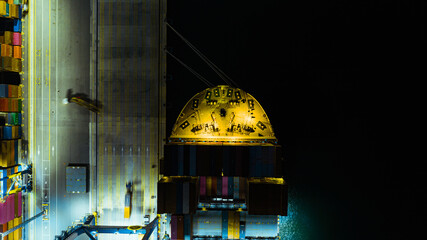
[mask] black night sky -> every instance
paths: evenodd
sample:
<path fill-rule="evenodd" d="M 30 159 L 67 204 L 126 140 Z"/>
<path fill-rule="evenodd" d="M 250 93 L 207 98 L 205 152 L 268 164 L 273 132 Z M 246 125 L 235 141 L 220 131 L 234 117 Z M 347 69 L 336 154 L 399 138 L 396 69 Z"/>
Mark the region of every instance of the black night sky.
<path fill-rule="evenodd" d="M 262 1 L 190 0 L 184 1 L 168 0 L 168 22 L 234 80 L 240 88 L 252 94 L 261 104 L 270 118 L 280 144 L 284 147 L 284 156 L 287 162 L 285 177 L 290 187 L 290 211 L 294 211 L 293 223 L 294 229 L 288 231 L 284 239 L 410 239 L 426 225 L 426 187 L 418 187 L 413 183 L 425 181 L 426 170 L 413 165 L 408 154 L 400 155 L 405 138 L 400 137 L 401 132 L 398 127 L 406 124 L 406 113 L 403 101 L 408 95 L 406 91 L 409 79 L 424 79 L 416 76 L 417 69 L 422 69 L 422 64 L 415 59 L 418 54 L 418 44 L 424 42 L 425 8 L 410 1 L 296 1 L 274 0 Z M 181 109 L 190 97 L 208 87 L 169 56 L 168 60 L 167 101 L 168 134 Z M 214 84 L 226 84 L 172 32 L 168 30 L 168 50 Z"/>

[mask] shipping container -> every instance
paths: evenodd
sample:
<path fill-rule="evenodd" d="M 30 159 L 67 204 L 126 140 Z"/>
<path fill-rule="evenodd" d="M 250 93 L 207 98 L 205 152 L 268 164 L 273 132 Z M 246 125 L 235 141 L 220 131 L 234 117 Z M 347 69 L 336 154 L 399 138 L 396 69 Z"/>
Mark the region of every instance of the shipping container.
<path fill-rule="evenodd" d="M 171 218 L 170 225 L 171 223 L 171 240 L 175 240 L 179 237 L 177 236 L 178 234 L 178 229 L 177 231 L 178 226 L 177 217 L 176 215 L 172 215 Z"/>
<path fill-rule="evenodd" d="M 278 230 L 277 215 L 249 215 L 245 213 L 243 213 L 243 217 L 245 222 L 245 237 L 248 238 L 276 238 L 278 233 Z"/>
<path fill-rule="evenodd" d="M 197 178 L 162 178 L 158 183 L 158 196 L 157 203 L 158 213 L 186 214 L 191 214 L 195 212 L 197 208 L 198 190 Z"/>
<path fill-rule="evenodd" d="M 22 58 L 22 53 L 21 46 L 13 46 L 13 58 L 18 58 L 18 59 Z"/>
<path fill-rule="evenodd" d="M 222 177 L 222 197 L 224 198 L 228 198 L 228 177 Z"/>
<path fill-rule="evenodd" d="M 189 172 L 190 176 L 197 176 L 197 170 L 196 172 L 197 167 L 196 154 L 196 146 L 192 145 L 190 145 L 189 148 L 189 154 L 190 170 Z"/>
<path fill-rule="evenodd" d="M 182 213 L 185 214 L 189 214 L 190 212 L 189 206 L 190 194 L 190 186 L 188 182 L 184 182 L 183 184 L 182 182 L 182 200 L 183 198 Z"/>
<path fill-rule="evenodd" d="M 19 152 L 19 148 L 18 148 L 20 141 L 16 140 L 0 140 L 0 162 L 2 167 L 9 167 L 17 164 L 18 160 Z"/>
<path fill-rule="evenodd" d="M 184 240 L 191 240 L 193 236 L 193 228 L 192 215 L 184 215 Z"/>
<path fill-rule="evenodd" d="M 21 32 L 22 30 L 22 23 L 20 19 L 13 19 L 13 32 Z"/>
<path fill-rule="evenodd" d="M 21 72 L 22 70 L 22 60 L 19 58 L 12 58 L 11 61 L 11 70 L 15 72 Z"/>
<path fill-rule="evenodd" d="M 22 237 L 22 228 L 20 228 L 16 230 L 9 234 L 10 235 L 8 236 L 13 235 L 13 239 L 16 240 L 20 240 Z M 22 217 L 18 217 L 13 220 L 14 226 L 15 227 L 22 223 Z"/>
<path fill-rule="evenodd" d="M 9 93 L 8 95 L 8 85 L 4 84 L 0 84 L 0 96 L 1 98 L 5 98 L 8 97 Z"/>
<path fill-rule="evenodd" d="M 212 178 L 211 176 L 207 176 L 206 179 L 206 195 L 208 196 L 212 196 Z"/>
<path fill-rule="evenodd" d="M 3 233 L 7 231 L 8 230 L 8 226 L 7 223 L 3 223 L 5 224 L 0 224 L 0 233 Z M 8 240 L 8 238 L 9 237 L 5 236 L 4 235 L 3 240 Z M 1 219 L 1 215 L 0 217 Z"/>
<path fill-rule="evenodd" d="M 22 133 L 22 129 L 21 126 L 1 126 L 0 128 L 2 129 L 3 135 L 4 136 L 0 136 L 0 139 L 7 140 L 16 139 L 21 138 Z"/>
<path fill-rule="evenodd" d="M 0 112 L 21 112 L 22 110 L 22 100 L 18 98 L 0 98 Z"/>
<path fill-rule="evenodd" d="M 8 222 L 8 217 L 7 213 L 8 211 L 8 207 L 7 202 L 0 202 L 0 224 L 3 224 Z"/>
<path fill-rule="evenodd" d="M 14 72 L 0 71 L 0 84 L 9 84 L 18 85 L 22 82 L 21 81 L 19 73 Z M 1 23 L 1 19 L 0 17 L 0 21 Z"/>
<path fill-rule="evenodd" d="M 8 4 L 4 1 L 0 1 L 0 16 L 7 16 L 7 12 Z"/>
<path fill-rule="evenodd" d="M 12 43 L 10 44 L 17 46 L 21 46 L 22 44 L 22 38 L 21 33 L 17 32 L 13 32 L 12 35 Z M 6 40 L 6 35 L 5 37 L 5 42 Z"/>
<path fill-rule="evenodd" d="M 184 217 L 181 215 L 172 215 L 171 218 L 171 240 L 184 240 Z"/>
<path fill-rule="evenodd" d="M 1 56 L 4 57 L 10 57 L 14 56 L 12 54 L 12 49 L 13 51 L 12 45 L 6 44 L 1 44 Z M 5 40 L 6 42 L 6 39 Z"/>
<path fill-rule="evenodd" d="M 201 198 L 205 198 L 206 196 L 206 178 L 205 176 L 201 176 L 200 179 L 200 184 L 199 182 L 200 188 L 200 196 Z"/>
<path fill-rule="evenodd" d="M 279 177 L 283 175 L 281 165 L 277 162 L 282 160 L 279 153 L 280 146 L 271 145 L 255 146 L 244 146 L 240 145 L 232 146 L 187 145 L 186 145 L 168 144 L 165 147 L 164 168 L 161 172 L 165 175 L 172 176 L 236 176 L 245 177 L 249 176 L 254 177 Z"/>
<path fill-rule="evenodd" d="M 14 227 L 14 223 L 13 218 L 10 222 L 9 220 L 7 224 L 8 226 L 8 230 L 13 228 Z M 14 237 L 14 235 L 13 234 L 9 234 L 8 237 L 9 240 L 15 240 Z"/>
<path fill-rule="evenodd" d="M 17 215 L 16 213 L 15 217 L 21 217 L 22 215 L 22 192 L 20 192 L 16 193 L 17 197 L 16 196 L 17 202 L 17 206 L 15 206 L 17 209 Z"/>
<path fill-rule="evenodd" d="M 11 45 L 13 44 L 13 32 L 9 31 L 5 31 L 3 37 L 4 35 L 4 42 L 2 42 L 2 44 L 6 44 Z"/>
<path fill-rule="evenodd" d="M 254 182 L 250 180 L 248 186 L 249 184 L 247 205 L 249 214 L 258 215 L 280 215 L 285 216 L 287 215 L 288 195 L 288 188 L 286 184 L 279 184 L 264 182 Z"/>
<path fill-rule="evenodd" d="M 193 232 L 193 237 L 199 237 L 208 236 L 221 237 L 222 235 L 222 212 L 220 211 L 199 211 L 194 215 L 193 216 L 193 224 L 192 228 Z"/>

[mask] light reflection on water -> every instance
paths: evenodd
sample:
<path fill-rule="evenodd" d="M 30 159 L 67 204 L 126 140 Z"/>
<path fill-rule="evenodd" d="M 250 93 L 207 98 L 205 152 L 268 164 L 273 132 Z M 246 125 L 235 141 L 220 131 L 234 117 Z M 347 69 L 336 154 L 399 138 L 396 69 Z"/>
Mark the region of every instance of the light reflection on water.
<path fill-rule="evenodd" d="M 310 226 L 313 226 L 312 221 L 308 216 L 307 211 L 304 207 L 304 203 L 298 200 L 297 194 L 290 187 L 289 191 L 288 204 L 288 216 L 279 216 L 279 235 L 281 240 L 307 240 L 312 239 L 311 234 L 313 230 Z"/>

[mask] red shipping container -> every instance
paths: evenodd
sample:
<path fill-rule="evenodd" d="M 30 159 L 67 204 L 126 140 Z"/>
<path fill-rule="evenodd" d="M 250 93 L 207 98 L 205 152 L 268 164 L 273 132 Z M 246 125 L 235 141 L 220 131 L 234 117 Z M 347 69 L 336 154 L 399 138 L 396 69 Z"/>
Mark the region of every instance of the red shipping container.
<path fill-rule="evenodd" d="M 7 202 L 3 202 L 5 203 L 0 203 L 0 224 L 4 224 L 8 222 L 7 219 Z"/>
<path fill-rule="evenodd" d="M 18 216 L 16 217 L 21 217 L 22 215 L 22 192 L 18 192 L 17 194 L 18 200 Z"/>
<path fill-rule="evenodd" d="M 171 240 L 177 240 L 177 229 L 178 225 L 177 220 L 177 216 L 173 215 L 171 217 Z"/>
<path fill-rule="evenodd" d="M 8 99 L 6 98 L 0 98 L 0 111 L 7 112 L 8 110 Z"/>
<path fill-rule="evenodd" d="M 22 45 L 22 38 L 21 33 L 17 32 L 13 32 L 13 35 L 12 44 L 18 46 Z"/>
<path fill-rule="evenodd" d="M 228 177 L 222 177 L 222 192 L 223 198 L 227 198 L 228 196 Z"/>
<path fill-rule="evenodd" d="M 16 195 L 12 194 L 8 196 L 6 201 L 7 203 L 7 217 L 6 215 L 7 221 L 10 221 L 14 219 L 14 204 L 15 206 L 14 200 L 15 196 Z"/>

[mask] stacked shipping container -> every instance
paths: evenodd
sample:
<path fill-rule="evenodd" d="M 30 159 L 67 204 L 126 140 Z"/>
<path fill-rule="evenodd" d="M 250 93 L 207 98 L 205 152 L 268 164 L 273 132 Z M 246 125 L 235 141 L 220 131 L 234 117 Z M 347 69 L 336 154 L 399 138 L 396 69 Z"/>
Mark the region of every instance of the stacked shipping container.
<path fill-rule="evenodd" d="M 0 0 L 0 78 L 0 180 L 0 199 L 0 232 L 4 232 L 22 223 L 22 193 L 18 192 L 11 194 L 7 194 L 9 189 L 15 189 L 15 186 L 11 186 L 12 180 L 4 178 L 22 170 L 20 165 L 18 165 L 19 161 L 22 132 L 22 91 L 20 77 L 22 70 L 22 21 L 21 23 L 22 13 L 21 0 Z M 22 229 L 18 229 L 2 239 L 15 240 L 22 239 Z"/>
<path fill-rule="evenodd" d="M 268 238 L 272 239 L 277 233 L 277 216 L 273 215 L 250 215 L 246 212 L 242 211 L 239 212 L 235 211 L 217 211 L 200 211 L 192 216 L 193 227 L 192 231 L 193 239 L 227 239 L 264 238 L 262 239 Z"/>
<path fill-rule="evenodd" d="M 197 192 L 197 178 L 185 177 L 169 177 L 161 180 L 158 184 L 158 198 L 162 199 L 162 201 L 158 201 L 157 208 L 158 206 L 158 213 L 190 214 L 195 213 L 197 206 L 197 201 L 198 197 Z"/>
<path fill-rule="evenodd" d="M 173 144 L 167 144 L 165 147 L 165 154 L 162 166 L 161 173 L 168 176 L 223 176 L 260 177 L 282 177 L 282 170 L 281 147 L 278 145 L 273 145 L 267 144 L 258 146 L 252 145 L 211 145 Z"/>
<path fill-rule="evenodd" d="M 175 214 L 171 216 L 171 220 L 170 225 L 171 223 L 171 240 L 188 240 L 192 239 L 192 215 L 177 215 Z"/>
<path fill-rule="evenodd" d="M 247 182 L 247 178 L 237 177 L 224 177 L 204 176 L 199 177 L 199 200 L 202 202 L 207 201 L 211 201 L 215 198 L 216 199 L 233 199 L 234 202 L 245 202 L 246 196 Z"/>

